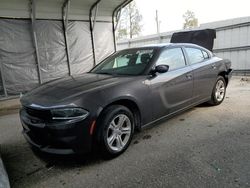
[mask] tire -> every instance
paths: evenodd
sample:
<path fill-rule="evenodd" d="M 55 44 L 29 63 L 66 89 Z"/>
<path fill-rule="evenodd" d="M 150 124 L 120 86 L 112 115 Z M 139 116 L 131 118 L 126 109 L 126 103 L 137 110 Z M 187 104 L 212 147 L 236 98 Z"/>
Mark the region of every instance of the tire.
<path fill-rule="evenodd" d="M 218 105 L 222 103 L 225 97 L 226 91 L 226 84 L 225 80 L 222 76 L 218 76 L 217 80 L 216 81 L 215 85 L 212 92 L 210 101 L 208 102 L 210 105 L 214 106 Z"/>
<path fill-rule="evenodd" d="M 97 137 L 99 148 L 103 157 L 107 159 L 113 158 L 123 153 L 128 147 L 132 139 L 134 132 L 134 124 L 135 126 L 133 115 L 130 110 L 126 107 L 121 105 L 113 105 L 105 109 L 100 118 L 97 124 L 98 124 L 99 129 L 97 131 Z"/>

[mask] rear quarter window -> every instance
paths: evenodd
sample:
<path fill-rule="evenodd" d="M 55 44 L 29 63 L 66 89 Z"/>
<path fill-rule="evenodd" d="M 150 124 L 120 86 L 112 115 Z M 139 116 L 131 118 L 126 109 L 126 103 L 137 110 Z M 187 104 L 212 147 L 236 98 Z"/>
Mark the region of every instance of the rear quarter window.
<path fill-rule="evenodd" d="M 186 47 L 185 49 L 189 60 L 190 64 L 193 64 L 201 62 L 205 59 L 203 54 L 202 50 L 201 50 L 197 48 Z M 207 55 L 208 57 L 208 54 Z"/>
<path fill-rule="evenodd" d="M 203 55 L 205 59 L 209 59 L 209 56 L 207 52 L 203 50 L 202 51 Z"/>

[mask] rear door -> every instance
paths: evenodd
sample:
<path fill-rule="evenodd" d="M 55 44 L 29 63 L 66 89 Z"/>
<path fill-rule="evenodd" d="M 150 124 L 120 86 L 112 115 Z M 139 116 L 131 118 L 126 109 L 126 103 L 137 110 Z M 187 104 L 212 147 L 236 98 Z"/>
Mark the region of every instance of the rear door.
<path fill-rule="evenodd" d="M 155 66 L 164 64 L 169 66 L 169 71 L 165 73 L 159 74 L 149 79 L 150 87 L 152 94 L 153 113 L 154 119 L 157 119 L 174 112 L 187 106 L 190 105 L 192 99 L 193 81 L 192 71 L 191 67 L 187 65 L 183 52 L 183 49 L 180 47 L 173 47 L 175 48 L 170 48 L 163 50 L 156 62 Z"/>
<path fill-rule="evenodd" d="M 216 72 L 217 67 L 210 56 L 210 54 L 205 50 L 197 47 L 185 47 L 185 51 L 190 65 L 193 71 L 194 86 L 193 93 L 193 98 L 194 102 L 197 102 L 208 98 L 212 95 L 211 94 L 217 75 L 217 70 Z"/>

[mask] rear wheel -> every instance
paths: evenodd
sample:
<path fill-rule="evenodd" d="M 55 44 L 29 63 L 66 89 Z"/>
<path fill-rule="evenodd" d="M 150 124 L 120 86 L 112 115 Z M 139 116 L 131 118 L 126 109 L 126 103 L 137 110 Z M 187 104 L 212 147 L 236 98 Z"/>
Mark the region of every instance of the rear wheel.
<path fill-rule="evenodd" d="M 101 151 L 105 158 L 112 158 L 117 156 L 124 152 L 128 147 L 132 139 L 134 131 L 134 120 L 133 115 L 129 109 L 127 107 L 119 105 L 112 105 L 105 110 L 100 119 L 99 123 L 100 129 L 98 130 L 98 134 Z"/>
<path fill-rule="evenodd" d="M 211 95 L 211 101 L 210 99 L 209 104 L 213 105 L 215 105 L 213 106 L 218 105 L 222 103 L 225 97 L 226 91 L 226 84 L 225 79 L 221 76 L 220 75 L 217 79 Z"/>

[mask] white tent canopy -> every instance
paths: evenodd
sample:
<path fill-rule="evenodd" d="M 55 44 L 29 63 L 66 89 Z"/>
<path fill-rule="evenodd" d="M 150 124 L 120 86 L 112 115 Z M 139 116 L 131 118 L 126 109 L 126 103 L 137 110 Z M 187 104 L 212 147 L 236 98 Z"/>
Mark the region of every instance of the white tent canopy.
<path fill-rule="evenodd" d="M 103 0 L 99 1 L 93 0 L 70 0 L 70 15 L 69 20 L 89 20 L 89 14 L 91 7 L 97 3 L 98 4 L 98 8 L 97 21 L 112 21 L 112 16 L 114 11 L 130 2 L 132 0 Z M 24 0 L 1 0 L 0 5 L 0 17 L 13 18 L 30 18 L 30 10 L 29 3 L 32 1 Z M 33 0 L 36 5 L 36 19 L 62 19 L 62 11 L 61 11 L 63 4 L 68 2 L 68 0 Z"/>
<path fill-rule="evenodd" d="M 15 95 L 25 92 L 35 87 L 40 84 L 69 75 L 74 75 L 81 74 L 89 70 L 103 59 L 116 50 L 115 35 L 115 25 L 117 22 L 117 14 L 121 8 L 128 4 L 132 0 L 29 0 L 0 0 L 0 98 L 4 96 Z"/>

